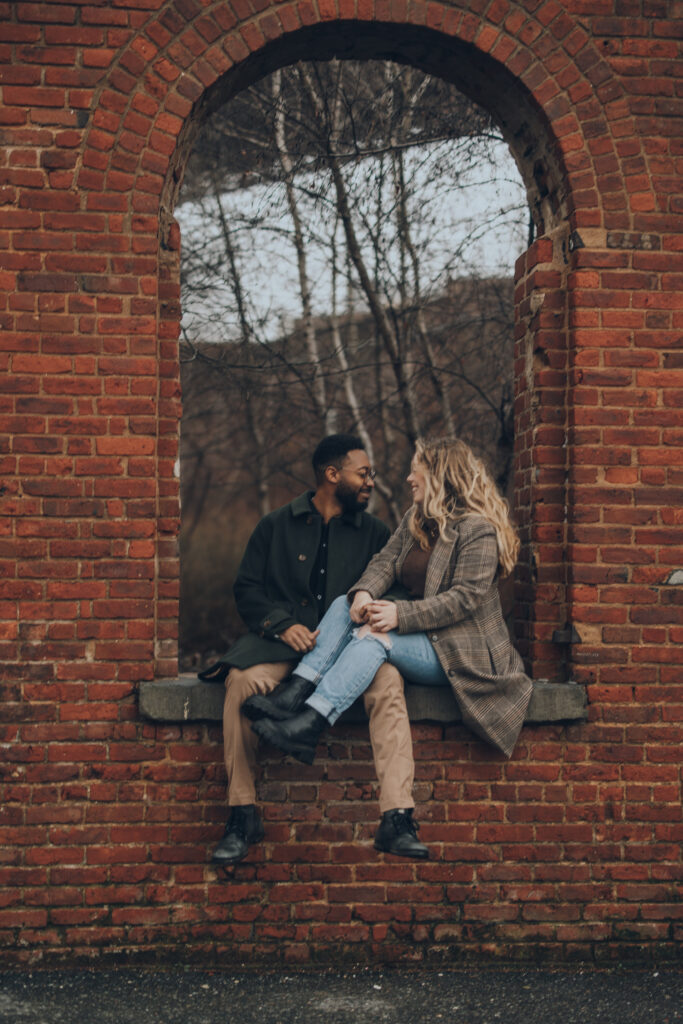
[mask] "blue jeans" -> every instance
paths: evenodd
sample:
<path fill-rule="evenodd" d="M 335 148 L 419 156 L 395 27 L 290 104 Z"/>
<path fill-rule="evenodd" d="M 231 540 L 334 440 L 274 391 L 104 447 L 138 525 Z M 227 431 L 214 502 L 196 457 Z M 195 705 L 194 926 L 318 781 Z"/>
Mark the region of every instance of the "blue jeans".
<path fill-rule="evenodd" d="M 296 674 L 315 684 L 317 688 L 306 703 L 328 719 L 331 724 L 368 688 L 381 665 L 387 661 L 412 682 L 427 685 L 448 685 L 448 679 L 439 662 L 433 647 L 424 633 L 400 634 L 393 630 L 380 636 L 368 635 L 360 638 L 356 635 L 360 628 L 350 618 L 348 600 L 342 595 L 332 603 L 320 623 L 320 632 L 314 649 L 306 654 L 295 670 Z"/>

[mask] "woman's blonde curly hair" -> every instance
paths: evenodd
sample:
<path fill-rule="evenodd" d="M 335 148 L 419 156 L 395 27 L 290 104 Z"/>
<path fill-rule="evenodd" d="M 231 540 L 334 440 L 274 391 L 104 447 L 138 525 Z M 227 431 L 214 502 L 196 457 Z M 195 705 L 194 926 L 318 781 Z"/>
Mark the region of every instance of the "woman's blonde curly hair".
<path fill-rule="evenodd" d="M 417 440 L 415 458 L 425 473 L 425 490 L 423 503 L 414 506 L 409 522 L 410 532 L 424 551 L 429 547 L 428 524 L 434 524 L 443 538 L 448 523 L 458 520 L 471 513 L 477 513 L 489 520 L 496 532 L 500 570 L 503 576 L 509 575 L 516 564 L 520 543 L 514 527 L 510 519 L 508 502 L 502 497 L 484 464 L 462 440 L 447 438 L 431 440 Z"/>

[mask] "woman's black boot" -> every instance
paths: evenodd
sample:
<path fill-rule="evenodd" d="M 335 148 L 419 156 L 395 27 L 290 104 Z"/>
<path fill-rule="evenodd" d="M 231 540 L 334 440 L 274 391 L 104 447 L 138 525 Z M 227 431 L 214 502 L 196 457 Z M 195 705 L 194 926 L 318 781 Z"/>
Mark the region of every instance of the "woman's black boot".
<path fill-rule="evenodd" d="M 302 710 L 306 700 L 315 689 L 314 684 L 300 676 L 294 674 L 289 679 L 282 682 L 268 695 L 256 694 L 246 699 L 241 706 L 242 713 L 249 719 L 253 721 L 263 718 L 267 718 L 279 721 L 292 717 Z"/>
<path fill-rule="evenodd" d="M 260 719 L 253 724 L 252 729 L 262 738 L 307 764 L 313 763 L 318 740 L 328 723 L 327 719 L 312 708 L 306 706 L 300 714 L 281 722 L 277 722 L 267 718 Z"/>

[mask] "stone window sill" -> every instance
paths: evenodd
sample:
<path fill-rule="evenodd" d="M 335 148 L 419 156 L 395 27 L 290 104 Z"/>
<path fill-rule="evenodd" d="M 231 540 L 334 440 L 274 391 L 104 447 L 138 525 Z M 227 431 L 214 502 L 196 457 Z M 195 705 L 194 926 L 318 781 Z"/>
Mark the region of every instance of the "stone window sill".
<path fill-rule="evenodd" d="M 222 721 L 224 685 L 202 682 L 193 675 L 187 674 L 174 678 L 160 679 L 141 683 L 139 693 L 139 706 L 141 714 L 151 720 L 163 722 Z M 587 720 L 587 702 L 584 688 L 576 683 L 552 683 L 540 680 L 535 682 L 532 696 L 524 724 L 536 724 L 567 721 Z M 408 685 L 406 687 L 406 700 L 410 720 L 455 723 L 462 719 L 454 697 L 449 688 Z M 343 715 L 342 721 L 357 722 L 367 720 L 361 703 L 358 702 Z"/>

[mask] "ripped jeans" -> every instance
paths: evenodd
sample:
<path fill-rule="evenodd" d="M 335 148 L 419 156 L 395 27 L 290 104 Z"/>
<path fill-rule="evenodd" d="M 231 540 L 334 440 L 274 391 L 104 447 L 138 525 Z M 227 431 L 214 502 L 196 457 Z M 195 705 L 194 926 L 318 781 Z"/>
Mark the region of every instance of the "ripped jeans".
<path fill-rule="evenodd" d="M 394 630 L 387 633 L 358 637 L 357 633 L 361 628 L 351 621 L 347 598 L 343 594 L 332 603 L 320 623 L 320 632 L 315 646 L 301 661 L 295 670 L 296 674 L 315 684 L 317 688 L 306 703 L 328 719 L 331 725 L 368 688 L 381 665 L 387 661 L 412 682 L 427 685 L 448 685 L 448 679 L 426 634 L 422 633 L 400 634 Z"/>

